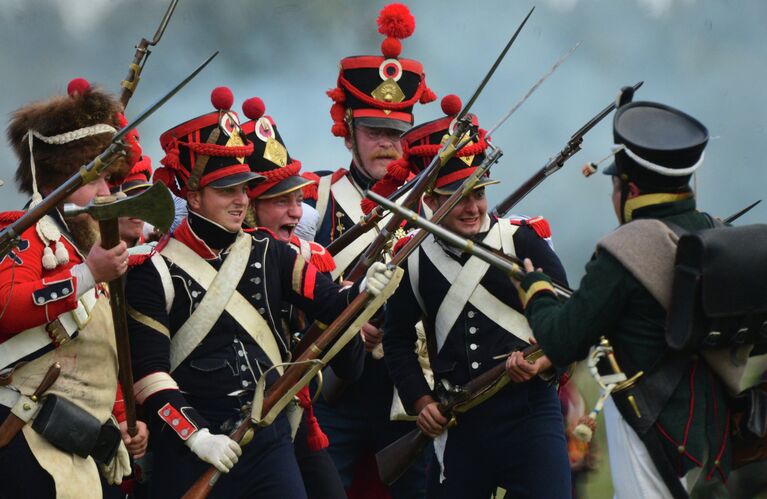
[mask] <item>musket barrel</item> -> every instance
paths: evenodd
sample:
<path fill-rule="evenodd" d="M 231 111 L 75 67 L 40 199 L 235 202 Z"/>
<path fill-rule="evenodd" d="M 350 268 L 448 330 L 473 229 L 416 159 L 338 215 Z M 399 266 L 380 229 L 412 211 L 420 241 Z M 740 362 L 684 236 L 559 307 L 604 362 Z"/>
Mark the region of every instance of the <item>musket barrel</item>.
<path fill-rule="evenodd" d="M 515 279 L 520 280 L 524 277 L 525 273 L 518 263 L 486 249 L 482 246 L 469 239 L 464 238 L 436 224 L 426 220 L 413 211 L 390 202 L 385 198 L 373 192 L 368 191 L 367 196 L 392 211 L 399 213 L 409 222 L 434 235 L 452 246 L 472 254 L 505 272 Z M 555 290 L 560 297 L 567 298 L 572 294 L 571 290 L 560 285 L 555 285 Z"/>

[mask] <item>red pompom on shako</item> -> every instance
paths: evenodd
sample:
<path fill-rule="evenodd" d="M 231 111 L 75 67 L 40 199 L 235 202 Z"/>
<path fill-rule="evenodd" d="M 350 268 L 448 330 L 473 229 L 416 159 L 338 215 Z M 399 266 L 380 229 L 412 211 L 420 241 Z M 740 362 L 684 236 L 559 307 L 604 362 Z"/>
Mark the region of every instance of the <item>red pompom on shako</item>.
<path fill-rule="evenodd" d="M 67 87 L 67 92 L 69 96 L 73 96 L 77 94 L 82 94 L 90 88 L 90 83 L 84 78 L 75 78 L 70 81 Z"/>
<path fill-rule="evenodd" d="M 256 120 L 263 116 L 265 112 L 265 105 L 262 99 L 258 97 L 252 97 L 243 102 L 242 108 L 243 112 L 248 119 L 252 120 Z"/>
<path fill-rule="evenodd" d="M 245 159 L 251 171 L 265 178 L 264 182 L 249 187 L 248 194 L 251 199 L 267 199 L 296 191 L 312 184 L 312 181 L 300 176 L 301 163 L 290 156 L 273 119 L 265 114 L 265 103 L 258 97 L 252 97 L 243 103 L 243 113 L 252 120 L 242 124 L 241 128 L 246 137 L 253 145 L 253 152 Z"/>
<path fill-rule="evenodd" d="M 382 9 L 377 20 L 378 28 L 379 33 L 392 38 L 401 39 L 406 38 L 412 35 L 415 29 L 415 19 L 406 5 L 399 3 L 394 3 L 386 6 Z"/>
<path fill-rule="evenodd" d="M 460 99 L 457 95 L 453 94 L 449 94 L 444 97 L 441 102 L 441 108 L 445 115 L 450 116 L 455 116 L 459 114 L 462 108 L 462 103 Z"/>
<path fill-rule="evenodd" d="M 332 134 L 347 138 L 354 124 L 371 127 L 388 128 L 402 132 L 409 129 L 414 121 L 412 111 L 416 103 L 424 104 L 435 100 L 436 96 L 426 84 L 425 75 L 421 63 L 415 60 L 400 58 L 402 47 L 401 40 L 412 35 L 415 28 L 415 19 L 405 5 L 396 2 L 383 8 L 377 20 L 378 31 L 386 36 L 381 45 L 381 55 L 347 57 L 341 60 L 337 86 L 327 93 L 335 103 L 330 115 L 333 119 Z"/>
<path fill-rule="evenodd" d="M 233 104 L 234 100 L 233 93 L 228 87 L 222 86 L 214 89 L 211 94 L 211 102 L 214 107 L 219 110 L 226 111 L 230 110 Z"/>

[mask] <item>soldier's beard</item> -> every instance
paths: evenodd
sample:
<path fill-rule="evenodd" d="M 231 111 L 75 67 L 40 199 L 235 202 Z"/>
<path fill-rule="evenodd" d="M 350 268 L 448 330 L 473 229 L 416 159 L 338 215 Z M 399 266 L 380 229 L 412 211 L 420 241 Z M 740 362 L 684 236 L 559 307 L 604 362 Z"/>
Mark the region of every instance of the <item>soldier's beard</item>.
<path fill-rule="evenodd" d="M 87 254 L 99 238 L 99 234 L 98 223 L 88 215 L 84 214 L 66 220 L 67 225 L 74 241 L 77 247 L 83 254 Z"/>

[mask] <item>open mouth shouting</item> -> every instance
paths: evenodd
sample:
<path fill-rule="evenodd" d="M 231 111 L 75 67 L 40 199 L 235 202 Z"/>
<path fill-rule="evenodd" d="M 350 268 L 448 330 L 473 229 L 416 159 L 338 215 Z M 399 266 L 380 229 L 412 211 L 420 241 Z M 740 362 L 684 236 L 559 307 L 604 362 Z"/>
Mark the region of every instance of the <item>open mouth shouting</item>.
<path fill-rule="evenodd" d="M 287 223 L 289 224 L 284 224 L 280 226 L 277 234 L 280 239 L 286 242 L 290 241 L 291 238 L 296 228 L 297 223 Z"/>

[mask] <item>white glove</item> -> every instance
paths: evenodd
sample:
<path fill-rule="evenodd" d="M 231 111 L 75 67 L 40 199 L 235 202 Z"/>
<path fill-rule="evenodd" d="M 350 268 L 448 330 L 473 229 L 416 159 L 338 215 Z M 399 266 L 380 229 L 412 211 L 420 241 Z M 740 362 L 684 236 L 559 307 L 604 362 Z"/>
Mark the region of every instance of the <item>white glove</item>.
<path fill-rule="evenodd" d="M 371 265 L 366 274 L 366 276 L 361 285 L 363 289 L 374 296 L 378 296 L 388 284 L 393 275 L 393 271 L 388 269 L 388 268 L 384 263 L 376 262 Z"/>
<path fill-rule="evenodd" d="M 116 453 L 112 461 L 108 465 L 99 464 L 102 475 L 105 478 L 109 485 L 117 485 L 121 484 L 123 477 L 129 476 L 132 471 L 129 454 L 124 444 L 121 439 Z"/>
<path fill-rule="evenodd" d="M 237 442 L 224 435 L 212 435 L 206 427 L 194 433 L 185 443 L 196 456 L 202 460 L 212 465 L 222 473 L 228 473 L 231 468 L 238 462 L 238 459 L 242 452 L 240 447 Z"/>

